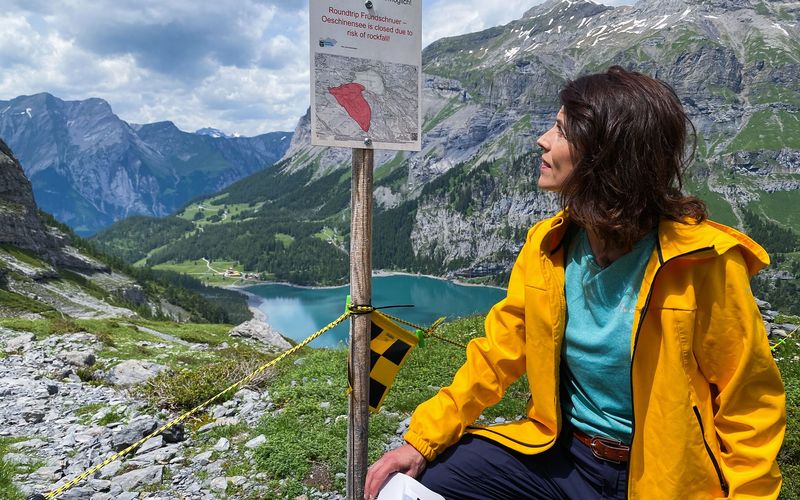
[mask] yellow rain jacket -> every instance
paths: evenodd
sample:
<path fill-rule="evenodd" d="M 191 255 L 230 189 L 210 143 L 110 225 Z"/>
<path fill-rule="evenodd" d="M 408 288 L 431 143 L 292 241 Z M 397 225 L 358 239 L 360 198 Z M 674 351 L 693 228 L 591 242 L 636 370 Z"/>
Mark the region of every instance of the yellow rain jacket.
<path fill-rule="evenodd" d="M 767 341 L 764 325 L 749 286 L 749 278 L 770 262 L 766 252 L 748 237 L 728 227 L 708 221 L 697 225 L 664 220 L 659 226 L 657 244 L 647 264 L 634 315 L 631 336 L 631 390 L 634 415 L 627 496 L 632 499 L 777 498 L 782 479 L 776 461 L 785 431 L 785 391 Z M 553 445 L 562 427 L 559 393 L 559 366 L 566 319 L 564 269 L 566 217 L 563 213 L 534 225 L 512 271 L 506 298 L 493 307 L 485 322 L 486 336 L 469 342 L 466 362 L 457 372 L 451 385 L 417 408 L 405 439 L 430 461 L 468 432 L 489 438 L 525 454 L 541 453 Z M 520 421 L 487 427 L 470 426 L 484 409 L 498 402 L 507 387 L 526 372 L 531 394 L 526 417 Z"/>

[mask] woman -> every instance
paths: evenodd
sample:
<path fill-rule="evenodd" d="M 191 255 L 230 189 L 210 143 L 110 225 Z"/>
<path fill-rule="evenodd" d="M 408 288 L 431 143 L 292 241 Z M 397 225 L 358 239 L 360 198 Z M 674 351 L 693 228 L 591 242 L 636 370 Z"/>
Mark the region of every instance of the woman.
<path fill-rule="evenodd" d="M 563 211 L 533 227 L 513 269 L 507 295 L 487 316 L 484 337 L 470 342 L 466 360 L 450 385 L 416 409 L 403 446 L 384 455 L 370 468 L 365 487 L 366 497 L 374 497 L 389 474 L 403 471 L 448 498 L 608 498 L 681 499 L 733 497 L 776 498 L 782 481 L 776 460 L 785 429 L 785 393 L 748 280 L 770 261 L 764 250 L 740 232 L 707 220 L 702 201 L 681 194 L 681 171 L 692 158 L 685 159 L 689 121 L 672 89 L 660 81 L 613 66 L 606 73 L 586 76 L 567 83 L 560 94 L 562 106 L 554 126 L 536 141 L 543 151 L 538 187 L 559 193 Z M 526 372 L 531 393 L 525 419 L 488 428 L 471 425 L 484 409 L 499 401 L 506 387 Z"/>

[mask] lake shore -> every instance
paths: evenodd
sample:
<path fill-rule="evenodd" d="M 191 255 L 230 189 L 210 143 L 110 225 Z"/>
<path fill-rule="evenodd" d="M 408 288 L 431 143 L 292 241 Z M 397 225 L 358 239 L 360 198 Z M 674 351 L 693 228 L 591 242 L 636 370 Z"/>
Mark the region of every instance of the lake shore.
<path fill-rule="evenodd" d="M 304 289 L 330 289 L 343 288 L 349 286 L 349 284 L 330 286 L 308 285 L 301 285 L 293 283 L 281 281 L 254 281 L 241 284 L 213 285 L 243 293 L 249 296 L 254 294 L 245 291 L 247 288 L 260 285 L 283 285 L 295 288 Z M 373 278 L 396 276 L 403 276 L 422 277 L 449 282 L 462 286 L 494 288 L 504 290 L 508 288 L 494 285 L 489 285 L 465 282 L 460 280 L 427 274 L 396 271 L 374 270 L 372 274 Z"/>
<path fill-rule="evenodd" d="M 222 288 L 232 290 L 247 296 L 248 308 L 253 315 L 253 319 L 260 321 L 266 324 L 269 324 L 268 317 L 264 311 L 259 307 L 265 300 L 259 296 L 248 291 L 246 288 L 253 285 L 240 286 L 238 285 L 225 285 L 219 287 Z M 264 282 L 260 282 L 257 284 L 266 283 Z"/>

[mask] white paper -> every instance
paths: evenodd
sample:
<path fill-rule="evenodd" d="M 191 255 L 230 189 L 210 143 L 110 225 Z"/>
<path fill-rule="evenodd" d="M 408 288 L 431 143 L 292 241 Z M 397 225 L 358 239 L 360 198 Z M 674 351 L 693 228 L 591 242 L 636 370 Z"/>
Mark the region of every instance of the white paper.
<path fill-rule="evenodd" d="M 377 500 L 445 500 L 444 497 L 432 491 L 411 477 L 401 473 L 395 473 L 384 486 L 379 493 Z"/>

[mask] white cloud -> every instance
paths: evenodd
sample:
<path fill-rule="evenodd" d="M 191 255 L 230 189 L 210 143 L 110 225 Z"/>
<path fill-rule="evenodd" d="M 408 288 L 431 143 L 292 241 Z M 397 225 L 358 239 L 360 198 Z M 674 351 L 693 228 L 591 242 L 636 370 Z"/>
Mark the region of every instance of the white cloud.
<path fill-rule="evenodd" d="M 455 2 L 451 0 L 435 0 L 428 3 L 423 16 L 423 46 L 443 37 L 479 31 L 495 26 L 506 24 L 514 19 L 518 19 L 533 5 L 542 1 L 532 2 L 528 0 L 508 0 L 500 2 L 481 0 L 464 0 L 460 2 Z"/>

